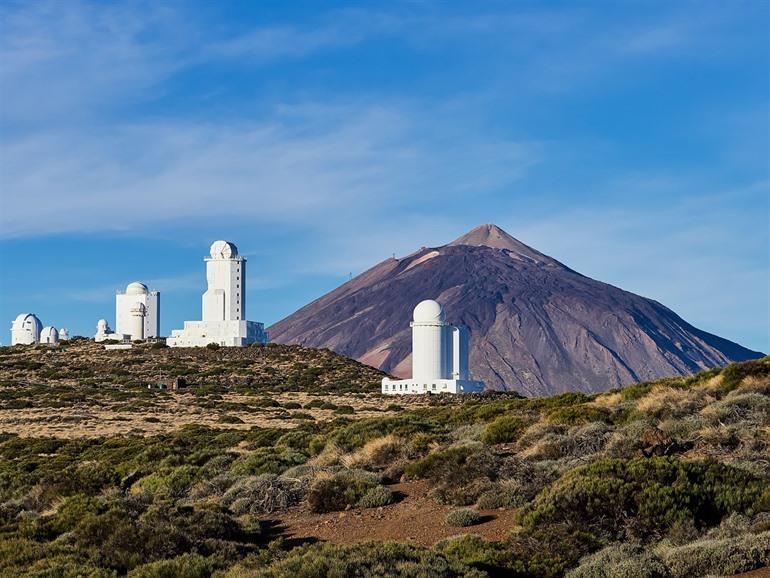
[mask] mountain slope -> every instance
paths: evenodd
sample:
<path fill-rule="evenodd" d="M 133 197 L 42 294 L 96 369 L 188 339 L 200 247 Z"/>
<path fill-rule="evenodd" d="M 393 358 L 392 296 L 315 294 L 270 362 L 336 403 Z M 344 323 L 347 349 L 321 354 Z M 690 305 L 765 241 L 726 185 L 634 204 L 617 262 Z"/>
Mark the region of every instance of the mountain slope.
<path fill-rule="evenodd" d="M 496 388 L 506 386 L 528 395 L 544 395 L 567 391 L 595 392 L 635 382 L 688 373 L 762 355 L 714 335 L 698 330 L 663 305 L 584 276 L 524 244 L 493 225 L 481 225 L 446 246 L 422 249 L 404 258 L 386 260 L 269 328 L 272 341 L 328 348 L 399 376 L 411 375 L 411 344 L 409 323 L 414 305 L 423 299 L 433 298 L 444 304 L 449 322 L 467 325 L 471 331 L 470 365 L 473 376 Z"/>

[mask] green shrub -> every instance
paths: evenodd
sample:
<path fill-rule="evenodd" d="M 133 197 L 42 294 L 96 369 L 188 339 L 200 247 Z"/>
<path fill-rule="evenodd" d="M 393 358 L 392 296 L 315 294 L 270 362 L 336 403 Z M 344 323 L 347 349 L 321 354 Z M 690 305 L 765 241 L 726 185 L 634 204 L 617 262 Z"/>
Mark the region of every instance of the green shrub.
<path fill-rule="evenodd" d="M 516 441 L 527 426 L 529 421 L 521 417 L 504 415 L 498 417 L 488 424 L 482 436 L 482 442 L 489 444 L 506 443 Z"/>
<path fill-rule="evenodd" d="M 444 556 L 428 549 L 406 544 L 392 543 L 364 543 L 364 544 L 340 546 L 329 544 L 317 544 L 293 549 L 284 559 L 272 563 L 259 570 L 249 571 L 237 567 L 225 574 L 225 578 L 329 578 L 334 577 L 381 578 L 385 576 L 389 578 L 486 578 L 487 574 L 459 562 L 450 560 Z"/>
<path fill-rule="evenodd" d="M 441 503 L 457 505 L 469 505 L 475 503 L 481 494 L 490 489 L 498 471 L 499 461 L 483 444 L 475 443 L 452 447 L 434 452 L 423 458 L 409 464 L 405 469 L 405 475 L 409 478 L 422 478 L 431 480 L 432 486 L 431 495 Z"/>
<path fill-rule="evenodd" d="M 504 480 L 497 483 L 489 490 L 480 495 L 477 502 L 477 506 L 481 509 L 489 510 L 503 508 L 515 508 L 520 507 L 529 502 L 520 483 L 515 480 Z"/>
<path fill-rule="evenodd" d="M 141 479 L 132 486 L 132 490 L 137 491 L 145 491 L 155 496 L 171 498 L 177 498 L 186 494 L 186 493 L 198 479 L 199 468 L 189 465 L 185 465 L 169 470 L 159 471 Z"/>
<path fill-rule="evenodd" d="M 727 392 L 731 391 L 739 386 L 743 379 L 750 376 L 761 378 L 767 378 L 770 374 L 770 356 L 761 359 L 731 364 L 724 368 L 721 373 L 722 381 L 720 387 L 722 391 Z"/>
<path fill-rule="evenodd" d="M 135 568 L 128 573 L 128 578 L 209 578 L 215 569 L 214 564 L 205 558 L 197 554 L 186 554 L 169 560 L 163 560 L 142 565 Z"/>
<path fill-rule="evenodd" d="M 724 515 L 734 512 L 751 514 L 762 492 L 763 483 L 748 473 L 710 460 L 700 461 L 685 461 L 670 457 L 626 460 L 604 460 L 569 472 L 539 495 L 521 522 L 528 527 L 560 523 L 588 529 L 595 534 L 614 539 L 637 536 L 642 537 L 661 536 L 678 520 L 691 519 L 697 527 L 708 527 L 718 524 Z"/>
<path fill-rule="evenodd" d="M 446 521 L 448 525 L 456 527 L 465 527 L 475 525 L 481 522 L 481 517 L 479 513 L 468 509 L 461 509 L 459 510 L 455 510 L 449 513 L 446 518 Z"/>
<path fill-rule="evenodd" d="M 445 429 L 434 422 L 422 419 L 413 415 L 408 414 L 383 417 L 369 418 L 356 421 L 338 431 L 332 436 L 332 440 L 343 450 L 348 452 L 362 446 L 371 439 L 391 434 L 407 438 L 421 432 L 432 433 L 443 432 Z"/>
<path fill-rule="evenodd" d="M 503 551 L 504 545 L 500 542 L 494 542 L 488 541 L 476 534 L 463 534 L 442 540 L 436 543 L 434 548 L 448 558 L 479 568 L 496 568 L 507 567 L 503 559 L 505 555 Z M 497 574 L 506 575 L 498 570 Z"/>
<path fill-rule="evenodd" d="M 567 573 L 566 578 L 671 578 L 668 568 L 658 556 L 642 547 L 629 544 L 611 545 L 582 559 L 578 567 Z"/>
<path fill-rule="evenodd" d="M 315 479 L 311 485 L 308 495 L 308 504 L 313 512 L 324 512 L 344 510 L 348 506 L 353 506 L 360 500 L 372 489 L 377 486 L 376 476 L 361 470 L 345 470 L 331 476 L 322 476 Z"/>
<path fill-rule="evenodd" d="M 585 404 L 573 406 L 566 406 L 555 409 L 548 413 L 548 420 L 552 423 L 570 425 L 580 425 L 592 422 L 610 422 L 610 417 L 609 412 L 602 408 Z"/>
<path fill-rule="evenodd" d="M 382 507 L 391 504 L 394 500 L 394 495 L 392 491 L 384 486 L 378 485 L 368 490 L 359 500 L 356 505 L 360 508 L 371 508 Z"/>
<path fill-rule="evenodd" d="M 723 575 L 731 575 L 745 572 L 770 565 L 770 531 L 758 534 L 750 534 L 724 539 L 704 539 L 683 546 L 671 548 L 663 546 L 656 550 L 668 567 L 673 578 L 687 578 L 692 576 Z"/>
<path fill-rule="evenodd" d="M 232 415 L 228 414 L 221 414 L 218 419 L 219 423 L 232 424 L 241 424 L 245 423 L 242 419 L 237 416 Z"/>
<path fill-rule="evenodd" d="M 240 475 L 256 475 L 268 473 L 275 474 L 279 474 L 291 467 L 302 464 L 307 460 L 307 456 L 290 448 L 270 447 L 262 447 L 257 449 L 252 453 L 241 458 L 234 463 L 232 467 L 232 473 Z"/>

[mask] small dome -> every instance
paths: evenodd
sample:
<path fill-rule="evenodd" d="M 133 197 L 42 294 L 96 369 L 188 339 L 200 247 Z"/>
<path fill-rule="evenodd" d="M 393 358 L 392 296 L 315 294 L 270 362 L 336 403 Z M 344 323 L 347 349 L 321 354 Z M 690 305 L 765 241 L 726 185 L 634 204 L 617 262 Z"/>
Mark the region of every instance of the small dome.
<path fill-rule="evenodd" d="M 108 323 L 106 319 L 100 319 L 97 324 L 97 330 L 104 330 L 108 328 Z"/>
<path fill-rule="evenodd" d="M 62 340 L 67 340 L 69 337 L 69 333 L 67 328 L 60 328 L 59 331 L 59 338 Z"/>
<path fill-rule="evenodd" d="M 237 257 L 238 253 L 237 248 L 234 244 L 223 240 L 218 240 L 211 245 L 210 252 L 211 259 L 229 259 Z"/>
<path fill-rule="evenodd" d="M 132 295 L 143 295 L 148 293 L 148 289 L 146 285 L 142 283 L 138 282 L 131 282 L 126 288 L 125 294 Z"/>
<path fill-rule="evenodd" d="M 52 342 L 58 340 L 59 335 L 58 331 L 55 327 L 51 326 L 46 326 L 41 330 L 40 338 L 41 342 Z"/>
<path fill-rule="evenodd" d="M 441 322 L 445 322 L 445 315 L 443 307 L 436 300 L 424 300 L 417 305 L 414 310 L 413 317 L 414 322 L 420 323 Z"/>

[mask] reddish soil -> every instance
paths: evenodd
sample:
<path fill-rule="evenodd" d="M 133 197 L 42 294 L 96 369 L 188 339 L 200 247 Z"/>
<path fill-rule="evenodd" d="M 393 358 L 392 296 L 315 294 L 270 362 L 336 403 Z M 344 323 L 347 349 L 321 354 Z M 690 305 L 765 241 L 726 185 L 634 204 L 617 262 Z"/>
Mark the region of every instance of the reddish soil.
<path fill-rule="evenodd" d="M 502 540 L 515 525 L 515 510 L 480 510 L 483 522 L 473 526 L 462 528 L 449 526 L 446 522 L 447 514 L 457 508 L 440 505 L 427 496 L 428 485 L 423 481 L 395 484 L 388 487 L 400 496 L 399 502 L 381 508 L 365 509 L 352 509 L 347 511 L 322 514 L 313 514 L 302 508 L 294 509 L 274 521 L 287 538 L 299 541 L 313 539 L 343 544 L 370 541 L 397 541 L 431 546 L 440 539 L 464 533 L 478 534 L 489 540 Z"/>
<path fill-rule="evenodd" d="M 745 573 L 733 576 L 732 578 L 770 578 L 770 567 L 766 567 L 764 568 Z"/>

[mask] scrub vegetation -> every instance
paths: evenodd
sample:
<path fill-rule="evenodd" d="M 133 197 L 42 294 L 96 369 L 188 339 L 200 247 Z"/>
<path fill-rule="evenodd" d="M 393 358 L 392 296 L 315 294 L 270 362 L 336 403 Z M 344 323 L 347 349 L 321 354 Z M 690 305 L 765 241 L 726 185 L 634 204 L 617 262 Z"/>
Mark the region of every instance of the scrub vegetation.
<path fill-rule="evenodd" d="M 770 357 L 696 375 L 633 386 L 597 395 L 570 394 L 534 399 L 495 393 L 464 397 L 433 396 L 416 401 L 368 395 L 363 403 L 351 393 L 324 410 L 325 396 L 288 408 L 281 397 L 284 373 L 276 390 L 260 383 L 260 376 L 244 386 L 249 367 L 239 368 L 238 379 L 206 382 L 195 395 L 202 411 L 236 413 L 236 408 L 219 408 L 231 391 L 248 386 L 254 411 L 284 411 L 292 429 L 218 422 L 214 425 L 185 425 L 162 432 L 80 437 L 42 437 L 15 430 L 0 435 L 0 576 L 56 577 L 173 576 L 232 578 L 319 578 L 328 576 L 463 577 L 679 577 L 735 574 L 770 564 Z M 400 497 L 393 485 L 425 484 L 435 508 L 445 508 L 438 523 L 455 529 L 459 535 L 424 546 L 394 541 L 341 543 L 294 539 L 279 523 L 289 513 L 315 519 L 398 508 Z M 75 364 L 47 359 L 66 359 L 70 345 L 62 351 L 31 353 L 20 348 L 2 349 L 2 408 L 25 402 L 51 414 L 85 403 L 95 383 L 45 382 L 46 371 L 73 372 Z M 341 385 L 344 361 L 330 361 L 306 388 L 358 392 L 372 388 L 369 370 Z M 104 386 L 124 404 L 158 403 L 139 386 L 113 380 Z M 512 523 L 501 539 L 484 539 L 479 528 L 502 511 L 510 511 Z M 28 371 L 35 379 L 19 382 L 20 362 L 42 364 Z M 297 413 L 326 412 L 327 419 L 293 419 Z M 222 355 L 222 351 L 198 350 L 202 357 Z M 137 375 L 131 363 L 115 366 Z M 220 366 L 199 363 L 209 372 Z"/>

